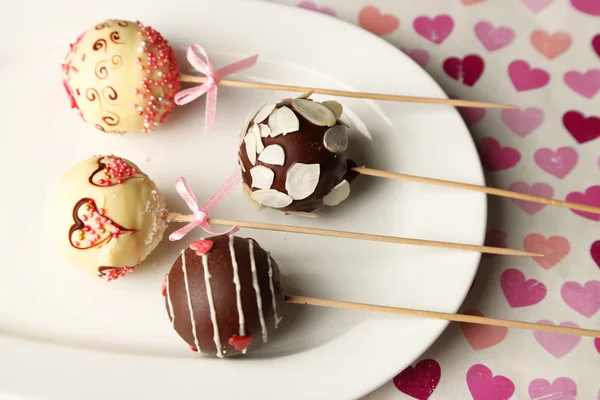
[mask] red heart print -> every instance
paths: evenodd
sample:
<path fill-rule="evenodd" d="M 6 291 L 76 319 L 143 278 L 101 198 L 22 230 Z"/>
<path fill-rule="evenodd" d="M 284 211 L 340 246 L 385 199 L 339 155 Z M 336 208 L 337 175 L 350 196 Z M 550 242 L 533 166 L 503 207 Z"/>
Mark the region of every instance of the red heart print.
<path fill-rule="evenodd" d="M 520 137 L 525 137 L 537 129 L 541 125 L 544 120 L 544 110 L 534 107 L 530 107 L 525 109 L 505 109 L 501 111 L 501 118 L 505 125 Z"/>
<path fill-rule="evenodd" d="M 507 269 L 501 274 L 500 282 L 502 290 L 511 308 L 525 307 L 534 305 L 539 303 L 546 297 L 547 289 L 545 285 L 536 279 L 530 279 L 526 280 L 524 274 L 520 271 L 516 269 Z"/>
<path fill-rule="evenodd" d="M 576 400 L 577 396 L 577 388 L 575 382 L 571 379 L 567 377 L 559 377 L 551 383 L 548 380 L 540 378 L 533 380 L 529 385 L 528 390 L 530 398 L 534 400 L 537 399 L 542 400 Z"/>
<path fill-rule="evenodd" d="M 563 115 L 563 124 L 565 127 L 576 141 L 581 144 L 585 143 L 600 137 L 600 118 L 595 116 L 585 117 L 581 112 L 570 110 Z"/>
<path fill-rule="evenodd" d="M 575 167 L 578 161 L 578 155 L 576 150 L 570 147 L 562 147 L 554 151 L 548 148 L 542 148 L 537 150 L 534 155 L 534 159 L 536 163 L 540 168 L 556 177 L 561 179 L 567 176 Z"/>
<path fill-rule="evenodd" d="M 399 391 L 419 400 L 427 400 L 435 390 L 441 378 L 441 368 L 437 361 L 430 359 L 418 361 L 415 367 L 410 366 L 392 379 L 395 386 Z"/>
<path fill-rule="evenodd" d="M 481 21 L 476 24 L 474 28 L 476 36 L 486 49 L 490 51 L 495 51 L 503 48 L 510 44 L 514 38 L 514 32 L 510 27 L 503 26 L 496 28 L 490 23 L 486 21 Z"/>
<path fill-rule="evenodd" d="M 461 322 L 460 325 L 462 331 L 470 346 L 476 351 L 495 346 L 503 341 L 508 334 L 508 328 L 470 323 Z M 484 314 L 477 310 L 468 310 L 463 314 L 478 316 L 484 317 Z"/>
<path fill-rule="evenodd" d="M 599 34 L 595 36 L 594 36 L 591 43 L 593 49 L 600 58 L 600 34 Z"/>
<path fill-rule="evenodd" d="M 359 14 L 359 23 L 361 27 L 379 36 L 383 36 L 391 33 L 397 29 L 400 22 L 397 17 L 389 14 L 383 14 L 374 6 L 369 5 L 362 8 Z"/>
<path fill-rule="evenodd" d="M 600 269 L 600 240 L 598 240 L 593 243 L 590 248 L 590 253 L 593 260 Z"/>
<path fill-rule="evenodd" d="M 564 80 L 566 85 L 575 92 L 589 99 L 593 98 L 600 90 L 600 69 L 591 69 L 583 73 L 576 71 L 568 71 L 564 76 Z"/>
<path fill-rule="evenodd" d="M 247 348 L 250 344 L 252 340 L 252 336 L 247 335 L 245 336 L 235 336 L 231 337 L 228 341 L 229 344 L 233 346 L 236 350 L 241 351 Z"/>
<path fill-rule="evenodd" d="M 600 16 L 600 2 L 596 0 L 569 0 L 574 8 L 583 13 L 594 16 Z"/>
<path fill-rule="evenodd" d="M 479 148 L 479 152 L 484 169 L 489 172 L 502 171 L 513 167 L 521 160 L 521 155 L 515 148 L 509 147 L 502 147 L 496 139 L 491 137 L 482 138 Z"/>
<path fill-rule="evenodd" d="M 561 288 L 561 297 L 568 306 L 585 317 L 590 318 L 596 314 L 600 308 L 600 281 L 596 280 L 591 280 L 582 285 L 577 282 L 566 282 Z"/>
<path fill-rule="evenodd" d="M 570 202 L 587 205 L 598 207 L 600 207 L 600 185 L 589 187 L 584 193 L 580 192 L 573 192 L 568 194 L 566 198 L 567 201 Z M 596 213 L 587 212 L 576 210 L 570 210 L 574 213 L 585 218 L 595 221 L 600 221 L 600 214 Z"/>
<path fill-rule="evenodd" d="M 478 55 L 474 54 L 470 54 L 461 59 L 456 57 L 452 57 L 445 60 L 443 64 L 443 68 L 446 74 L 457 81 L 462 81 L 462 83 L 468 86 L 473 86 L 479 79 L 483 73 L 484 69 L 484 60 Z"/>
<path fill-rule="evenodd" d="M 540 331 L 534 331 L 534 336 L 537 342 L 549 353 L 556 358 L 559 359 L 563 357 L 569 353 L 578 345 L 581 340 L 581 336 L 574 335 Z M 571 322 L 562 322 L 559 326 L 568 327 L 580 328 L 578 324 Z M 536 323 L 550 325 L 555 325 L 552 321 L 546 320 L 541 320 Z"/>
<path fill-rule="evenodd" d="M 167 284 L 168 272 L 164 277 L 162 286 L 161 291 L 162 296 L 164 297 L 166 296 Z"/>
<path fill-rule="evenodd" d="M 569 254 L 570 250 L 570 243 L 566 238 L 559 236 L 552 236 L 547 239 L 542 235 L 538 233 L 534 233 L 526 236 L 524 242 L 524 247 L 526 251 L 545 255 L 542 257 L 532 257 L 534 261 L 547 270 L 558 264 L 563 258 Z"/>
<path fill-rule="evenodd" d="M 543 183 L 536 183 L 531 186 L 524 182 L 515 182 L 509 186 L 509 190 L 521 193 L 528 194 L 540 197 L 552 198 L 554 193 L 553 189 L 550 185 Z M 546 205 L 519 199 L 512 199 L 513 203 L 515 204 L 524 211 L 532 215 L 540 211 L 546 207 Z"/>
<path fill-rule="evenodd" d="M 212 248 L 213 248 L 214 244 L 215 243 L 211 240 L 207 239 L 203 239 L 203 240 L 196 241 L 191 243 L 189 247 L 193 250 L 195 251 L 198 256 L 203 256 L 209 253 Z"/>
<path fill-rule="evenodd" d="M 594 342 L 596 349 L 598 352 L 599 354 L 600 352 L 600 338 L 595 338 Z M 600 392 L 599 395 L 600 397 Z"/>
<path fill-rule="evenodd" d="M 494 377 L 491 370 L 487 367 L 481 364 L 477 364 L 469 368 L 466 377 L 467 384 L 470 392 L 474 400 L 507 400 L 511 398 L 515 391 L 515 387 L 512 381 L 504 376 L 500 375 Z"/>
<path fill-rule="evenodd" d="M 422 37 L 436 44 L 441 44 L 452 33 L 454 26 L 454 20 L 448 15 L 439 15 L 433 18 L 424 16 L 417 17 L 413 22 L 413 26 L 416 32 Z"/>
<path fill-rule="evenodd" d="M 310 10 L 315 11 L 328 15 L 332 16 L 336 16 L 336 14 L 334 10 L 328 7 L 323 7 L 319 8 L 315 3 L 308 1 L 304 1 L 300 3 L 299 2 L 298 7 Z"/>
<path fill-rule="evenodd" d="M 532 69 L 528 63 L 522 60 L 517 60 L 510 63 L 508 69 L 509 76 L 516 90 L 520 92 L 532 90 L 541 88 L 545 86 L 549 83 L 550 79 L 549 73 L 542 69 Z"/>
<path fill-rule="evenodd" d="M 98 168 L 93 172 L 89 178 L 89 183 L 95 186 L 106 187 L 121 184 L 130 179 L 137 178 L 146 178 L 147 176 L 139 171 L 137 167 L 129 165 L 128 163 L 121 158 L 113 156 L 105 156 L 107 157 L 102 157 L 97 160 Z"/>
<path fill-rule="evenodd" d="M 490 230 L 486 233 L 485 244 L 487 246 L 503 248 L 507 248 L 508 246 L 507 242 L 508 236 L 506 232 L 499 230 Z M 494 254 L 490 254 L 486 253 L 481 256 L 485 259 L 491 258 L 497 256 Z"/>

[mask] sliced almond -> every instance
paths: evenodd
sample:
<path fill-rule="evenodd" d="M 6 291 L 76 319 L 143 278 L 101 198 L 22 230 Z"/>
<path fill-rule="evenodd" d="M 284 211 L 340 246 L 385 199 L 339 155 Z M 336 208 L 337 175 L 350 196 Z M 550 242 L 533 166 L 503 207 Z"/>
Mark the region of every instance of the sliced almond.
<path fill-rule="evenodd" d="M 287 206 L 292 203 L 293 199 L 289 196 L 284 193 L 278 191 L 273 189 L 260 189 L 252 192 L 251 196 L 255 201 L 264 206 L 274 208 L 282 208 Z"/>
<path fill-rule="evenodd" d="M 350 192 L 350 185 L 347 180 L 343 180 L 343 181 L 331 189 L 331 190 L 322 200 L 325 205 L 330 206 L 335 206 L 339 204 L 345 200 L 349 196 Z"/>
<path fill-rule="evenodd" d="M 306 198 L 313 194 L 316 187 L 319 181 L 320 173 L 320 164 L 312 164 L 296 163 L 287 171 L 285 187 L 290 197 L 295 200 L 301 200 Z"/>
<path fill-rule="evenodd" d="M 301 95 L 296 98 L 303 99 L 308 99 L 314 92 L 315 91 L 311 90 L 310 91 L 302 93 Z"/>
<path fill-rule="evenodd" d="M 285 152 L 282 146 L 276 144 L 274 145 L 270 145 L 265 148 L 258 158 L 258 160 L 262 162 L 267 164 L 283 166 L 285 162 Z"/>
<path fill-rule="evenodd" d="M 247 134 L 246 135 L 244 139 L 245 147 L 247 155 L 252 165 L 256 165 L 256 142 L 255 135 L 251 132 Z"/>
<path fill-rule="evenodd" d="M 241 156 L 238 152 L 238 165 L 242 168 L 240 169 L 244 172 L 246 172 L 246 169 L 243 164 L 241 157 Z"/>
<path fill-rule="evenodd" d="M 259 154 L 264 150 L 264 146 L 262 142 L 261 134 L 259 126 L 256 124 L 254 124 L 251 129 L 251 131 L 255 138 L 256 142 L 256 150 L 257 154 Z"/>
<path fill-rule="evenodd" d="M 323 142 L 326 149 L 333 153 L 341 153 L 347 150 L 348 144 L 348 136 L 346 132 L 346 128 L 340 125 L 335 125 L 326 131 L 323 138 Z"/>
<path fill-rule="evenodd" d="M 310 122 L 319 126 L 333 126 L 336 122 L 336 118 L 333 112 L 328 108 L 320 103 L 300 98 L 297 98 L 292 101 L 292 107 L 296 111 Z"/>
<path fill-rule="evenodd" d="M 290 108 L 284 106 L 277 109 L 269 116 L 268 125 L 271 131 L 271 137 L 275 137 L 281 134 L 285 134 L 299 130 L 299 122 L 298 118 L 295 114 Z"/>
<path fill-rule="evenodd" d="M 261 123 L 266 120 L 275 109 L 276 108 L 276 104 L 267 104 L 262 107 L 261 108 L 256 115 L 253 120 L 255 124 Z"/>
<path fill-rule="evenodd" d="M 244 196 L 255 210 L 260 212 L 263 208 L 263 206 L 253 199 L 251 195 L 252 193 L 251 189 L 249 187 L 246 183 L 242 182 L 242 191 Z"/>
<path fill-rule="evenodd" d="M 320 216 L 317 214 L 312 212 L 294 211 L 286 211 L 282 213 L 286 215 L 294 215 L 309 218 L 317 218 Z"/>
<path fill-rule="evenodd" d="M 252 168 L 250 172 L 252 179 L 252 187 L 260 189 L 270 189 L 272 185 L 274 178 L 274 172 L 266 166 L 259 165 Z"/>
<path fill-rule="evenodd" d="M 334 114 L 337 120 L 340 118 L 343 112 L 343 107 L 339 102 L 335 101 L 326 101 L 322 102 L 322 104 L 331 110 Z"/>
<path fill-rule="evenodd" d="M 264 124 L 259 124 L 260 134 L 261 132 L 261 137 L 269 137 L 271 133 L 271 131 L 268 125 Z"/>

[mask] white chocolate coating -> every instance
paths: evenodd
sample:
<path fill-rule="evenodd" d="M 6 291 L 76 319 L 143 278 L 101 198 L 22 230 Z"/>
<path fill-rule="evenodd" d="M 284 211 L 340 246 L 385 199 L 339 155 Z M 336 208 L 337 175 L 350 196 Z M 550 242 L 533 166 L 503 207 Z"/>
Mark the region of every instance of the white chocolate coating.
<path fill-rule="evenodd" d="M 169 115 L 174 105 L 173 99 L 179 88 L 179 68 L 177 60 L 171 48 L 158 32 L 139 23 L 121 20 L 107 20 L 93 27 L 82 35 L 72 44 L 63 64 L 63 82 L 71 101 L 71 107 L 77 109 L 84 121 L 107 133 L 148 132 L 157 128 Z"/>
<path fill-rule="evenodd" d="M 167 225 L 168 212 L 163 198 L 156 186 L 137 166 L 128 160 L 112 156 L 93 156 L 70 168 L 56 181 L 50 192 L 48 215 L 48 229 L 61 255 L 72 265 L 96 276 L 105 277 L 100 267 L 119 269 L 138 266 L 160 242 Z M 85 199 L 91 199 L 95 204 L 89 205 Z M 119 172 L 124 176 L 119 178 Z"/>

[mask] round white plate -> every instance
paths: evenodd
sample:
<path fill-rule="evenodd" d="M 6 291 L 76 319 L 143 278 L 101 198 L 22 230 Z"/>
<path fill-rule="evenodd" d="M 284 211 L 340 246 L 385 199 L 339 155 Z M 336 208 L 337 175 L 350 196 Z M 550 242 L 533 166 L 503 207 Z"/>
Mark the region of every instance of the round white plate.
<path fill-rule="evenodd" d="M 60 261 L 43 235 L 44 198 L 51 181 L 70 166 L 94 154 L 114 153 L 138 163 L 159 185 L 172 211 L 186 212 L 185 205 L 172 185 L 179 176 L 186 176 L 199 199 L 205 200 L 235 169 L 238 134 L 247 114 L 265 100 L 274 101 L 294 94 L 256 90 L 220 88 L 215 132 L 203 137 L 204 98 L 177 109 L 163 128 L 151 134 L 108 136 L 83 123 L 71 110 L 60 77 L 60 65 L 69 45 L 80 32 L 107 18 L 137 19 L 158 29 L 176 47 L 183 69 L 190 70 L 183 53 L 191 42 L 205 46 L 216 67 L 259 52 L 259 65 L 236 77 L 249 79 L 366 91 L 445 97 L 438 85 L 413 61 L 385 41 L 351 25 L 318 13 L 261 2 L 170 1 L 155 4 L 109 0 L 96 4 L 57 0 L 29 7 L 26 2 L 15 2 L 12 17 L 3 21 L 0 54 L 2 129 L 1 141 L 2 206 L 0 306 L 0 395 L 24 399 L 184 399 L 215 398 L 356 399 L 380 386 L 422 354 L 447 326 L 446 322 L 289 304 L 278 333 L 253 356 L 226 360 L 198 357 L 171 329 L 160 293 L 163 278 L 184 245 L 206 233 L 197 230 L 178 243 L 166 240 L 134 274 L 109 284 L 84 274 Z M 254 237 L 275 256 L 284 274 L 287 293 L 292 294 L 455 312 L 471 286 L 481 256 L 477 253 L 243 229 L 239 235 Z M 237 189 L 219 205 L 212 216 L 477 244 L 483 244 L 487 201 L 482 194 L 363 176 L 354 186 L 352 196 L 341 205 L 325 211 L 318 220 L 282 216 L 276 211 L 255 212 Z M 479 184 L 485 184 L 476 150 L 465 125 L 453 107 L 343 99 L 346 120 L 357 128 L 352 134 L 352 153 L 358 163 L 376 168 Z"/>

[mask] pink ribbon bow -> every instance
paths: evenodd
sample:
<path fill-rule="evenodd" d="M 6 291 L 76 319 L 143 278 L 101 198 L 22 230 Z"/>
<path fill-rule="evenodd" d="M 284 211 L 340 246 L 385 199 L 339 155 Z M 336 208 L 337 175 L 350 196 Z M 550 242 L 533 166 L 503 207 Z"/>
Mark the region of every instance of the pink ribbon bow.
<path fill-rule="evenodd" d="M 200 207 L 194 194 L 187 184 L 187 180 L 183 177 L 177 179 L 175 185 L 177 191 L 186 203 L 192 212 L 192 221 L 183 227 L 172 233 L 169 237 L 170 241 L 175 241 L 181 239 L 192 230 L 197 227 L 201 227 L 205 231 L 211 234 L 219 234 L 210 228 L 208 221 L 208 214 L 230 191 L 242 178 L 241 170 L 239 166 L 236 170 L 212 196 Z M 234 233 L 240 229 L 236 225 L 222 234 L 227 235 Z"/>
<path fill-rule="evenodd" d="M 194 68 L 207 76 L 207 80 L 201 85 L 186 89 L 181 91 L 176 94 L 174 100 L 177 105 L 184 105 L 207 93 L 204 131 L 206 135 L 213 130 L 216 113 L 217 94 L 218 90 L 217 85 L 220 80 L 227 76 L 255 65 L 258 58 L 258 54 L 233 63 L 215 71 L 205 51 L 200 45 L 194 44 L 189 46 L 187 53 L 187 59 Z M 201 59 L 194 51 L 200 52 L 206 60 L 206 62 Z"/>

